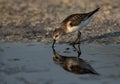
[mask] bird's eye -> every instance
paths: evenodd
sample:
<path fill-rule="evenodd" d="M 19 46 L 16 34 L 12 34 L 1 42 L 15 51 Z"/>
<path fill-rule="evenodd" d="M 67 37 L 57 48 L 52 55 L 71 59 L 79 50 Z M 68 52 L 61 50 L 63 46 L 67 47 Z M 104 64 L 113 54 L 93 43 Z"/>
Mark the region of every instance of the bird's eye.
<path fill-rule="evenodd" d="M 56 59 L 58 59 L 57 55 L 55 58 Z"/>
<path fill-rule="evenodd" d="M 54 36 L 57 37 L 58 37 L 58 35 Z"/>

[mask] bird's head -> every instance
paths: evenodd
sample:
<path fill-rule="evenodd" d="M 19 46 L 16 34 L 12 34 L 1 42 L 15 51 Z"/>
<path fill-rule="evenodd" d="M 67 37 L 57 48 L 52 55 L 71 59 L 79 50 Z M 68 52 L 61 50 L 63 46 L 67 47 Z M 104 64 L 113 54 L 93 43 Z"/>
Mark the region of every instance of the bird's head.
<path fill-rule="evenodd" d="M 58 28 L 54 30 L 52 34 L 53 42 L 53 47 L 56 42 L 61 36 L 64 32 L 62 28 Z"/>

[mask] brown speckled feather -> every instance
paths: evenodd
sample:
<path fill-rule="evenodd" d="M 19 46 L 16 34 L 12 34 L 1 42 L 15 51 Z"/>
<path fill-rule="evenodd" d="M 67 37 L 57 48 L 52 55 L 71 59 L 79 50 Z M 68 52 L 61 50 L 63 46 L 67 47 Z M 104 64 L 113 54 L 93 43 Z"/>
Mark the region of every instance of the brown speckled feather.
<path fill-rule="evenodd" d="M 83 21 L 87 19 L 93 15 L 93 14 L 99 10 L 99 8 L 95 9 L 94 11 L 87 13 L 77 14 L 73 14 L 69 16 L 62 21 L 61 26 L 63 28 L 66 26 L 67 22 L 71 21 L 70 25 L 73 26 L 77 26 L 78 25 Z"/>
<path fill-rule="evenodd" d="M 83 21 L 84 18 L 87 17 L 87 14 L 73 14 L 67 17 L 67 18 L 63 20 L 62 24 L 64 24 L 68 22 L 69 21 L 71 21 L 71 24 L 69 25 L 74 26 L 78 25 L 82 22 L 80 21 Z"/>

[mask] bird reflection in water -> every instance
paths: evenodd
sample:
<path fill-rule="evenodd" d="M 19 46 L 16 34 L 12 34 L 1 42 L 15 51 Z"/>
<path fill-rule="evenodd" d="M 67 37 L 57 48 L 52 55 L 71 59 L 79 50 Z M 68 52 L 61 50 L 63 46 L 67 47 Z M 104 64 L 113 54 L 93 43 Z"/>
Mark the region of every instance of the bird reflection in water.
<path fill-rule="evenodd" d="M 67 71 L 77 74 L 91 74 L 100 75 L 90 66 L 92 65 L 90 65 L 82 59 L 78 57 L 72 57 L 74 56 L 67 57 L 69 56 L 63 56 L 57 53 L 55 49 L 53 47 L 53 61 L 59 65 L 64 69 Z"/>

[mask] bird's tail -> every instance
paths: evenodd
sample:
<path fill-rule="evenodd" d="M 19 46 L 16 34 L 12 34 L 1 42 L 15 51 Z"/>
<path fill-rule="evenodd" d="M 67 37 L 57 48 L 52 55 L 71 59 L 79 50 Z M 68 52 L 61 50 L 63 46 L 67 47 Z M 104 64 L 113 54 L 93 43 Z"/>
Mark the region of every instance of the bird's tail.
<path fill-rule="evenodd" d="M 92 16 L 92 15 L 98 11 L 99 11 L 100 8 L 96 8 L 96 9 L 90 12 L 89 11 L 88 17 Z"/>
<path fill-rule="evenodd" d="M 92 71 L 91 74 L 97 75 L 101 75 L 95 71 Z"/>
<path fill-rule="evenodd" d="M 98 11 L 99 11 L 100 8 L 96 8 L 95 10 L 90 13 L 93 14 Z"/>

